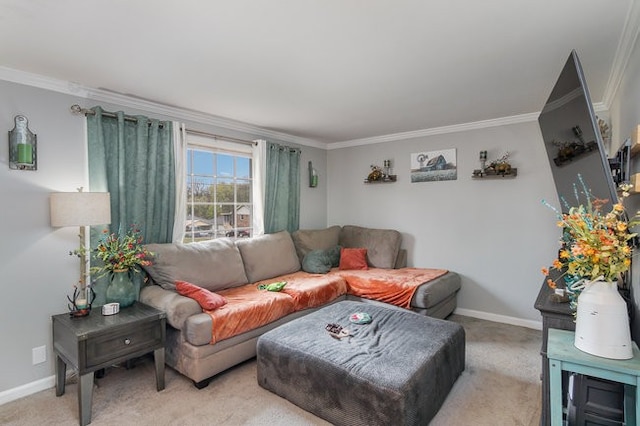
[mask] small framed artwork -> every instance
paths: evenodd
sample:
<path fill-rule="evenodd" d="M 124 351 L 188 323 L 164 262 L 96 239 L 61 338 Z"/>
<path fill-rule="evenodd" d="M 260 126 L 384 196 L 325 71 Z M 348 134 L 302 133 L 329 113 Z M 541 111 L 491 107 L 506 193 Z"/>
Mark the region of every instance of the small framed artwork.
<path fill-rule="evenodd" d="M 437 151 L 428 151 L 416 153 L 412 153 L 410 161 L 411 167 L 410 174 L 412 183 L 417 182 L 423 182 L 457 180 L 457 170 L 456 149 L 448 149 Z"/>

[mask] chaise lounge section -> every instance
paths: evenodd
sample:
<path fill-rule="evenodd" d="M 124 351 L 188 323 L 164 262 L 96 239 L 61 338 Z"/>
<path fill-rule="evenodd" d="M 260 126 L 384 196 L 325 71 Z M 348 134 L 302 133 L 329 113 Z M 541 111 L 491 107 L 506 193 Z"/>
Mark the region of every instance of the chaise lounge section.
<path fill-rule="evenodd" d="M 406 268 L 406 252 L 401 249 L 401 234 L 397 231 L 348 226 L 335 226 L 321 230 L 303 230 L 290 234 L 286 231 L 237 241 L 225 238 L 191 244 L 151 244 L 147 246 L 154 254 L 153 265 L 146 268 L 151 283 L 141 290 L 140 300 L 167 313 L 166 364 L 193 380 L 197 388 L 205 387 L 213 376 L 256 355 L 256 339 L 266 332 L 327 305 L 345 300 L 354 300 L 418 313 L 439 318 L 447 317 L 456 308 L 456 295 L 461 286 L 459 276 L 452 272 L 438 269 Z M 326 273 L 306 272 L 312 256 L 327 262 L 329 252 L 336 250 L 336 246 L 361 252 L 366 249 L 366 270 L 356 270 L 333 267 Z M 176 292 L 176 281 L 183 281 L 223 297 L 227 303 L 215 309 L 205 309 L 195 300 Z M 259 285 L 286 281 L 285 288 L 278 292 L 260 290 Z"/>

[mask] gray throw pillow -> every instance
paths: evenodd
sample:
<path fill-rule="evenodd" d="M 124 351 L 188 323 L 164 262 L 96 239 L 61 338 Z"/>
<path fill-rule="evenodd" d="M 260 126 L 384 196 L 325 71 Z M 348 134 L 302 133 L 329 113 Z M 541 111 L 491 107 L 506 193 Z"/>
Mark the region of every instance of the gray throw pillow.
<path fill-rule="evenodd" d="M 306 254 L 302 263 L 302 268 L 306 273 L 326 274 L 332 269 L 330 268 L 339 266 L 340 254 L 340 246 L 334 246 L 336 247 L 326 250 L 313 250 Z"/>
<path fill-rule="evenodd" d="M 326 250 L 326 252 L 329 257 L 331 264 L 332 267 L 338 267 L 340 262 L 341 248 L 343 247 L 339 245 L 336 245 L 336 246 L 330 249 Z"/>
<path fill-rule="evenodd" d="M 328 256 L 324 250 L 313 250 L 305 255 L 302 263 L 302 267 L 303 271 L 310 273 L 321 274 L 325 274 L 329 272 L 331 268 L 331 261 Z"/>

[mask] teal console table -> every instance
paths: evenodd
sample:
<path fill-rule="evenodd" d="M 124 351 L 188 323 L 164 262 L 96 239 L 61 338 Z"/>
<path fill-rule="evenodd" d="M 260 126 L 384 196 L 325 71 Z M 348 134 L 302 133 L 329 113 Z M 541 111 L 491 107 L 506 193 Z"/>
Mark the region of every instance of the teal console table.
<path fill-rule="evenodd" d="M 548 332 L 548 338 L 547 355 L 549 362 L 550 390 L 550 404 L 551 426 L 563 426 L 562 372 L 567 371 L 618 382 L 624 384 L 624 407 L 625 425 L 636 425 L 636 414 L 640 412 L 640 399 L 638 389 L 640 389 L 640 352 L 637 345 L 633 342 L 633 358 L 628 360 L 618 360 L 608 359 L 588 354 L 574 347 L 574 332 L 550 328 Z"/>

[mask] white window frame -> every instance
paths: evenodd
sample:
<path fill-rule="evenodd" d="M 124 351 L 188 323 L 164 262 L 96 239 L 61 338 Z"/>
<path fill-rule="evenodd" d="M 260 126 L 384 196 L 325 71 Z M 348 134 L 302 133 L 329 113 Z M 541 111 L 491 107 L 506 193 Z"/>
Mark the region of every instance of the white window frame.
<path fill-rule="evenodd" d="M 186 133 L 186 155 L 189 156 L 192 150 L 198 150 L 224 155 L 246 158 L 250 159 L 249 178 L 239 178 L 236 174 L 235 161 L 232 179 L 235 183 L 239 181 L 248 181 L 250 186 L 249 191 L 249 202 L 237 202 L 237 191 L 234 191 L 233 211 L 234 216 L 232 229 L 220 230 L 216 215 L 213 219 L 212 232 L 208 237 L 196 236 L 196 231 L 192 228 L 190 232 L 186 230 L 186 222 L 183 227 L 185 231 L 184 242 L 201 241 L 229 236 L 233 238 L 246 237 L 254 235 L 254 193 L 253 188 L 256 183 L 253 164 L 255 160 L 252 147 L 249 145 L 225 140 L 221 138 L 197 135 Z M 186 215 L 193 217 L 195 203 L 189 197 L 186 187 L 189 181 L 193 182 L 194 177 L 200 176 L 210 178 L 215 182 L 219 179 L 229 179 L 228 175 L 224 177 L 216 175 L 216 165 L 214 160 L 214 171 L 212 176 L 194 175 L 193 170 L 188 170 L 185 163 L 185 188 L 186 208 L 191 212 Z M 237 217 L 237 210 L 242 206 L 248 206 L 250 210 L 250 220 L 248 226 L 238 227 Z M 217 203 L 214 196 L 214 201 L 210 204 L 214 206 L 224 203 Z"/>

